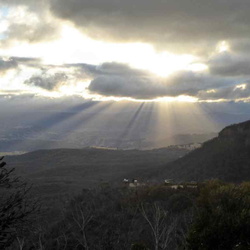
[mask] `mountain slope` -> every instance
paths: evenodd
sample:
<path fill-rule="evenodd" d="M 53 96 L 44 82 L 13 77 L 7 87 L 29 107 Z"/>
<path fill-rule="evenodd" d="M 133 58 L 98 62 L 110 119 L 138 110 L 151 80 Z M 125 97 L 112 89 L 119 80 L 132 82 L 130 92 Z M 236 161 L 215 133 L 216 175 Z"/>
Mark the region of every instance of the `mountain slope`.
<path fill-rule="evenodd" d="M 218 178 L 225 181 L 239 182 L 244 181 L 250 181 L 250 120 L 239 124 L 229 126 L 225 128 L 220 132 L 218 137 L 204 143 L 202 147 L 193 151 L 177 161 L 170 163 L 166 167 L 161 167 L 156 175 L 181 181 L 202 181 L 207 179 Z"/>
<path fill-rule="evenodd" d="M 160 149 L 142 151 L 138 150 L 121 150 L 99 149 L 92 148 L 78 149 L 65 149 L 41 150 L 17 156 L 8 156 L 5 159 L 9 167 L 13 167 L 17 170 L 14 172 L 18 175 L 28 179 L 44 193 L 61 193 L 67 190 L 80 190 L 83 188 L 87 188 L 96 186 L 103 182 L 122 183 L 123 178 L 140 178 L 142 174 L 152 170 L 152 168 L 157 167 L 179 158 L 186 154 L 189 150 L 182 148 L 169 147 Z"/>

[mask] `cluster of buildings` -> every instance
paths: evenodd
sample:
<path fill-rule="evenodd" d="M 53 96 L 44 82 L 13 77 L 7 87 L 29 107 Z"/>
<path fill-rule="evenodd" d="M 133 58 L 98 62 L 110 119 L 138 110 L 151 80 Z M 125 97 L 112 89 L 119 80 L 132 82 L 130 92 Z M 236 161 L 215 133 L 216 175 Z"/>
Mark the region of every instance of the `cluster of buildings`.
<path fill-rule="evenodd" d="M 197 188 L 198 184 L 198 183 L 194 181 L 182 183 L 173 183 L 175 182 L 171 179 L 165 179 L 164 181 L 164 185 L 168 187 L 173 189 L 188 188 Z M 134 188 L 142 186 L 152 185 L 152 183 L 139 182 L 137 179 L 128 179 L 124 178 L 123 181 L 123 185 L 128 187 L 130 188 Z"/>

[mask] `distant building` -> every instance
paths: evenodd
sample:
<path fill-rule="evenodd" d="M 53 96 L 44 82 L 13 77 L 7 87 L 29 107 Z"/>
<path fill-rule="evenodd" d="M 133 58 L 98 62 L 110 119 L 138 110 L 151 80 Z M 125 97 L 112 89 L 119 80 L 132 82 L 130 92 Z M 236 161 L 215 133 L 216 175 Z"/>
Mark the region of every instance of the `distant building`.
<path fill-rule="evenodd" d="M 182 185 L 176 184 L 174 185 L 170 185 L 170 188 L 175 189 L 179 189 L 185 187 Z"/>
<path fill-rule="evenodd" d="M 173 183 L 173 180 L 171 179 L 165 179 L 164 182 L 165 184 L 169 184 Z"/>
<path fill-rule="evenodd" d="M 128 183 L 130 181 L 128 179 L 124 178 L 123 183 Z"/>
<path fill-rule="evenodd" d="M 131 187 L 129 188 L 134 188 L 139 186 L 143 186 L 146 184 L 142 183 L 139 183 L 137 179 L 132 179 L 130 182 L 129 179 L 124 178 L 123 180 L 123 184 L 126 186 Z"/>

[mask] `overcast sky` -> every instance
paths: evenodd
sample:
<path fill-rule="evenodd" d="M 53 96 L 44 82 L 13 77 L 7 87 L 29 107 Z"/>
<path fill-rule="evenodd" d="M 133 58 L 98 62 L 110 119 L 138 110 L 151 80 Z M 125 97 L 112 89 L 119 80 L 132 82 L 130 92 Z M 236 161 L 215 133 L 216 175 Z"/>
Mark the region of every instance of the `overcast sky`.
<path fill-rule="evenodd" d="M 48 99 L 69 96 L 79 96 L 85 100 L 118 100 L 127 99 L 133 101 L 153 101 L 229 102 L 250 102 L 250 0 L 153 0 L 45 0 L 41 1 L 27 0 L 0 0 L 0 96 L 8 98 L 12 98 L 17 95 L 26 98 L 42 96 Z"/>

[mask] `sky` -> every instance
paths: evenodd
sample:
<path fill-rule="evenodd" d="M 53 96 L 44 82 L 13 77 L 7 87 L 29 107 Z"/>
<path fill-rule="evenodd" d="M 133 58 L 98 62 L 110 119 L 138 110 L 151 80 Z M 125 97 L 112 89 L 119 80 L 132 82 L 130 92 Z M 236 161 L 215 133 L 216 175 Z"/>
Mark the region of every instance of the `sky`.
<path fill-rule="evenodd" d="M 79 95 L 86 99 L 111 100 L 119 100 L 123 99 L 139 101 L 189 101 L 198 102 L 239 101 L 250 102 L 250 84 L 249 80 L 250 68 L 250 31 L 250 18 L 248 14 L 250 9 L 250 2 L 246 0 L 221 0 L 217 1 L 195 0 L 130 0 L 126 1 L 116 0 L 48 0 L 38 1 L 26 0 L 10 1 L 0 0 L 0 51 L 1 95 L 15 95 L 30 94 L 36 96 L 58 97 L 68 95 Z"/>
<path fill-rule="evenodd" d="M 9 102 L 24 103 L 37 100 L 52 104 L 56 98 L 66 102 L 75 98 L 79 102 L 102 102 L 106 101 L 121 102 L 131 102 L 182 103 L 183 107 L 188 103 L 219 103 L 217 110 L 223 109 L 227 103 L 234 104 L 245 103 L 237 106 L 237 112 L 248 112 L 250 104 L 250 0 L 153 0 L 58 0 L 0 0 L 0 97 L 2 105 L 7 110 L 12 107 Z M 238 110 L 242 106 L 245 110 Z"/>

